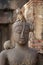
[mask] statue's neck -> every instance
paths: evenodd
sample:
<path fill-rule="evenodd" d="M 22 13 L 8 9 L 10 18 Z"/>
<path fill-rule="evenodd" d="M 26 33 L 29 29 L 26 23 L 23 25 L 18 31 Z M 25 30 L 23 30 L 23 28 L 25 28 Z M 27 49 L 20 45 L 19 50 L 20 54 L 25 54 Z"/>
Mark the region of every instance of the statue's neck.
<path fill-rule="evenodd" d="M 27 49 L 28 48 L 28 44 L 22 45 L 16 43 L 16 44 L 15 48 L 20 49 Z"/>

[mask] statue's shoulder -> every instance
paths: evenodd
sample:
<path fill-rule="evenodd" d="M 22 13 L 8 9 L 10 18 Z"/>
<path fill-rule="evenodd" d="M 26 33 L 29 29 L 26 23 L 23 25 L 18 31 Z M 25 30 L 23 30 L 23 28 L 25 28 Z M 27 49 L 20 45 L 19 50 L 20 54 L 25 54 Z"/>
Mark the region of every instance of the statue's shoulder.
<path fill-rule="evenodd" d="M 7 49 L 9 50 L 4 50 L 0 52 L 0 56 L 3 57 L 7 58 L 7 56 L 11 54 L 13 51 L 13 49 Z"/>
<path fill-rule="evenodd" d="M 6 58 L 7 53 L 6 55 L 7 50 L 4 50 L 0 52 L 0 57 L 2 57 Z"/>
<path fill-rule="evenodd" d="M 30 54 L 34 55 L 32 56 L 37 56 L 38 55 L 38 51 L 37 50 L 33 48 L 29 48 Z"/>
<path fill-rule="evenodd" d="M 6 50 L 4 50 L 0 52 L 0 54 L 4 54 L 8 51 Z"/>
<path fill-rule="evenodd" d="M 8 50 L 7 49 L 6 55 L 7 53 L 7 56 L 15 53 L 15 48 L 13 48 Z"/>

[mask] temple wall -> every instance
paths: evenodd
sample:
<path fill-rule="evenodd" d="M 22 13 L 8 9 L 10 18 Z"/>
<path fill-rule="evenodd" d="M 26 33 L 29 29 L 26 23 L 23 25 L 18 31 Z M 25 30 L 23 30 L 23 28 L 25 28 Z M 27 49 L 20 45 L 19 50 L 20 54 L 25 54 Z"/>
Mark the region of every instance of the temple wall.
<path fill-rule="evenodd" d="M 35 15 L 34 16 L 35 28 L 35 35 L 37 39 L 42 39 L 42 29 L 43 25 L 42 27 L 43 19 L 43 1 L 37 1 L 39 2 L 35 2 L 34 5 L 34 11 Z"/>
<path fill-rule="evenodd" d="M 19 7 L 21 8 L 28 0 L 0 0 L 0 9 L 8 8 L 13 9 L 15 9 Z"/>

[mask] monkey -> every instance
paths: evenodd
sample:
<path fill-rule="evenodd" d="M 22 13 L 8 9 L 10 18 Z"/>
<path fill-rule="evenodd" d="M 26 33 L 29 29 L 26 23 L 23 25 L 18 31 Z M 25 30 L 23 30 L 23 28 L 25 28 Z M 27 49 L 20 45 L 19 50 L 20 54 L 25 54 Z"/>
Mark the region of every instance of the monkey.
<path fill-rule="evenodd" d="M 3 47 L 4 49 L 9 50 L 7 49 L 11 49 L 15 46 L 13 45 L 12 45 L 10 40 L 8 40 L 4 42 Z"/>

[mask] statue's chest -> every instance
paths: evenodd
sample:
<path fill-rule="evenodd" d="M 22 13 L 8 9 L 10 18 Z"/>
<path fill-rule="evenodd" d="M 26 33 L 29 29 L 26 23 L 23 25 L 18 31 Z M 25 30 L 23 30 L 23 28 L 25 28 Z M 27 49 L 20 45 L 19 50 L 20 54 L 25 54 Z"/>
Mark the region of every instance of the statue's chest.
<path fill-rule="evenodd" d="M 31 55 L 25 54 L 27 55 L 23 54 L 25 55 L 19 55 L 21 54 L 17 55 L 19 54 L 15 55 L 14 57 L 14 55 L 10 57 L 9 58 L 10 62 L 9 60 L 10 65 L 34 65 L 35 63 L 35 58 Z"/>
<path fill-rule="evenodd" d="M 33 57 L 29 55 L 28 57 L 28 55 L 26 56 L 25 56 L 21 64 L 22 65 L 35 65 L 35 58 L 33 58 Z"/>

